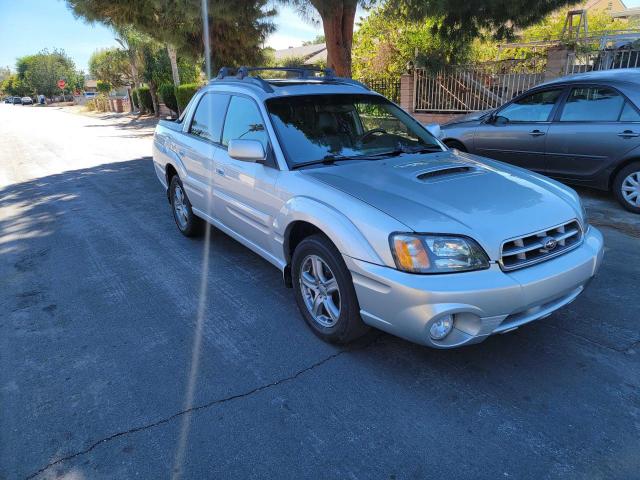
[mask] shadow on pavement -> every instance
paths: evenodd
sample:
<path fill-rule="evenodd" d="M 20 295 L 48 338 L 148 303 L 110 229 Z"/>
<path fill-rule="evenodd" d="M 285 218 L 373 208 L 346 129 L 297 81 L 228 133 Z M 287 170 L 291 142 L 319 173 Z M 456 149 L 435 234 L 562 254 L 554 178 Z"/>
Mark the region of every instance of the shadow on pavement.
<path fill-rule="evenodd" d="M 638 339 L 637 296 L 639 253 L 632 238 L 607 230 L 609 248 L 602 273 L 580 299 L 548 319 L 472 347 L 451 351 L 430 350 L 376 331 L 350 349 L 323 344 L 307 328 L 296 309 L 291 291 L 283 286 L 279 271 L 219 231 L 212 235 L 202 356 L 184 478 L 246 476 L 312 478 L 320 471 L 333 478 L 448 478 L 463 476 L 471 478 L 632 477 L 640 467 L 637 417 L 640 413 L 639 356 L 633 349 Z M 204 242 L 180 236 L 148 157 L 53 175 L 0 189 L 0 388 L 2 392 L 0 478 L 24 477 L 60 459 L 70 457 L 47 470 L 47 475 L 72 473 L 84 477 L 132 476 L 137 472 L 147 478 L 167 477 L 175 449 L 191 350 Z"/>

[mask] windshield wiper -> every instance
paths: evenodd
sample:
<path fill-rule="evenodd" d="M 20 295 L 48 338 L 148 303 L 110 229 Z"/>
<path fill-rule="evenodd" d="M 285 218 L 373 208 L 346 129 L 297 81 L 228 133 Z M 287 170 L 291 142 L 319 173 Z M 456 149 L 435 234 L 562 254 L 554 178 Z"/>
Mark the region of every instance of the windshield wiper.
<path fill-rule="evenodd" d="M 333 165 L 336 161 L 353 160 L 359 160 L 367 156 L 353 156 L 339 155 L 329 154 L 319 160 L 315 160 L 306 162 L 297 163 L 291 166 L 292 170 L 307 166 L 320 164 L 329 165 Z"/>
<path fill-rule="evenodd" d="M 376 160 L 382 157 L 388 158 L 405 154 L 428 153 L 441 152 L 442 150 L 439 146 L 435 145 L 430 146 L 421 146 L 412 148 L 404 147 L 399 147 L 389 151 L 384 152 L 349 156 L 332 154 L 327 155 L 320 160 L 316 160 L 294 164 L 291 168 L 292 170 L 307 166 L 320 164 L 329 165 L 333 165 L 336 161 L 355 160 Z"/>
<path fill-rule="evenodd" d="M 365 155 L 368 157 L 393 157 L 398 156 L 402 154 L 406 154 L 427 153 L 441 152 L 443 150 L 438 146 L 434 145 L 432 146 L 421 146 L 412 148 L 404 147 L 399 147 L 392 150 L 373 154 Z"/>

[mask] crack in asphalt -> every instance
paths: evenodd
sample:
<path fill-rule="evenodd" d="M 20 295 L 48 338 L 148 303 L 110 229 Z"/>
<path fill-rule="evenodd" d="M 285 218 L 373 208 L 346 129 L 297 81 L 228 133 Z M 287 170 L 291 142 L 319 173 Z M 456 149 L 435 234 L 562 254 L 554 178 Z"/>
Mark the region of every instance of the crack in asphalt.
<path fill-rule="evenodd" d="M 620 222 L 616 221 L 611 221 L 604 219 L 590 219 L 589 222 L 591 224 L 600 227 L 605 227 L 613 229 L 624 234 L 626 234 L 636 238 L 640 237 L 640 227 L 630 224 Z"/>
<path fill-rule="evenodd" d="M 554 324 L 549 323 L 548 326 L 562 331 L 577 338 L 579 338 L 593 345 L 619 353 L 629 353 L 636 345 L 640 344 L 640 340 L 632 342 L 629 346 L 619 347 L 608 345 L 593 339 L 589 337 L 570 330 L 564 327 Z"/>
<path fill-rule="evenodd" d="M 236 394 L 209 402 L 180 411 L 172 415 L 148 424 L 136 427 L 113 434 L 96 441 L 84 449 L 49 463 L 35 472 L 24 478 L 28 480 L 36 477 L 53 467 L 80 456 L 87 454 L 102 444 L 106 443 L 118 438 L 166 424 L 188 413 L 195 412 L 235 400 L 251 396 L 258 393 L 276 386 L 295 380 L 302 375 L 324 365 L 325 364 L 346 353 L 365 349 L 376 343 L 378 337 L 360 347 L 343 349 L 316 362 L 302 369 L 287 377 L 281 378 L 267 384 L 261 385 L 245 392 Z"/>

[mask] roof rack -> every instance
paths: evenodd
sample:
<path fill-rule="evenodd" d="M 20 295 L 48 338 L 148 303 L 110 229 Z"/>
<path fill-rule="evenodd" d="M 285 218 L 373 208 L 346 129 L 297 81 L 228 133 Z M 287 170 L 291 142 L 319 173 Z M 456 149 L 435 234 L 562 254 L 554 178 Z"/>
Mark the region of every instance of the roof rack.
<path fill-rule="evenodd" d="M 322 69 L 313 67 L 249 67 L 243 66 L 236 69 L 226 67 L 222 67 L 219 71 L 218 75 L 210 81 L 218 83 L 223 82 L 247 81 L 261 88 L 266 92 L 271 93 L 274 91 L 270 82 L 271 79 L 264 79 L 258 75 L 250 76 L 250 72 L 265 71 L 274 71 L 292 73 L 297 75 L 292 79 L 304 81 L 307 80 L 323 83 L 332 83 L 358 86 L 370 90 L 366 85 L 358 81 L 346 78 L 337 77 L 331 68 Z M 291 77 L 286 79 L 272 79 L 276 81 L 285 80 L 291 80 Z M 316 75 L 319 73 L 323 75 Z"/>

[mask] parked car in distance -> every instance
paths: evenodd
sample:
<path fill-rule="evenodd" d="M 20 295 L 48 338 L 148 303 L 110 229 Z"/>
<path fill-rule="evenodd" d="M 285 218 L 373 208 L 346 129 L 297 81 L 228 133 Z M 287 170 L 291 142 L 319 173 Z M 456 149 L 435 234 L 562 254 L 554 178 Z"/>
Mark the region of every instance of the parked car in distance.
<path fill-rule="evenodd" d="M 21 98 L 21 104 L 24 105 L 32 105 L 33 103 L 33 101 L 31 97 L 28 97 L 26 96 Z"/>
<path fill-rule="evenodd" d="M 3 103 L 7 104 L 11 104 L 13 101 L 13 97 L 6 97 L 3 101 Z"/>
<path fill-rule="evenodd" d="M 560 78 L 533 88 L 495 110 L 475 113 L 457 118 L 442 126 L 442 141 L 450 147 L 503 161 L 547 175 L 567 183 L 612 191 L 621 205 L 631 212 L 640 213 L 640 68 L 592 72 Z"/>
<path fill-rule="evenodd" d="M 227 69 L 195 95 L 177 121 L 160 120 L 153 138 L 153 158 L 156 175 L 166 190 L 177 227 L 186 236 L 198 235 L 207 221 L 275 265 L 282 273 L 285 284 L 292 287 L 301 314 L 314 333 L 326 341 L 342 343 L 355 339 L 372 326 L 420 344 L 443 349 L 480 342 L 491 334 L 504 333 L 546 316 L 577 298 L 600 267 L 603 251 L 602 234 L 588 223 L 578 195 L 569 187 L 526 170 L 446 148 L 408 113 L 358 82 L 307 69 L 287 69 L 295 77 L 269 80 L 249 76 L 254 69 L 241 68 L 234 76 Z"/>
<path fill-rule="evenodd" d="M 22 102 L 20 97 L 13 97 L 12 101 L 13 105 L 22 105 Z"/>

